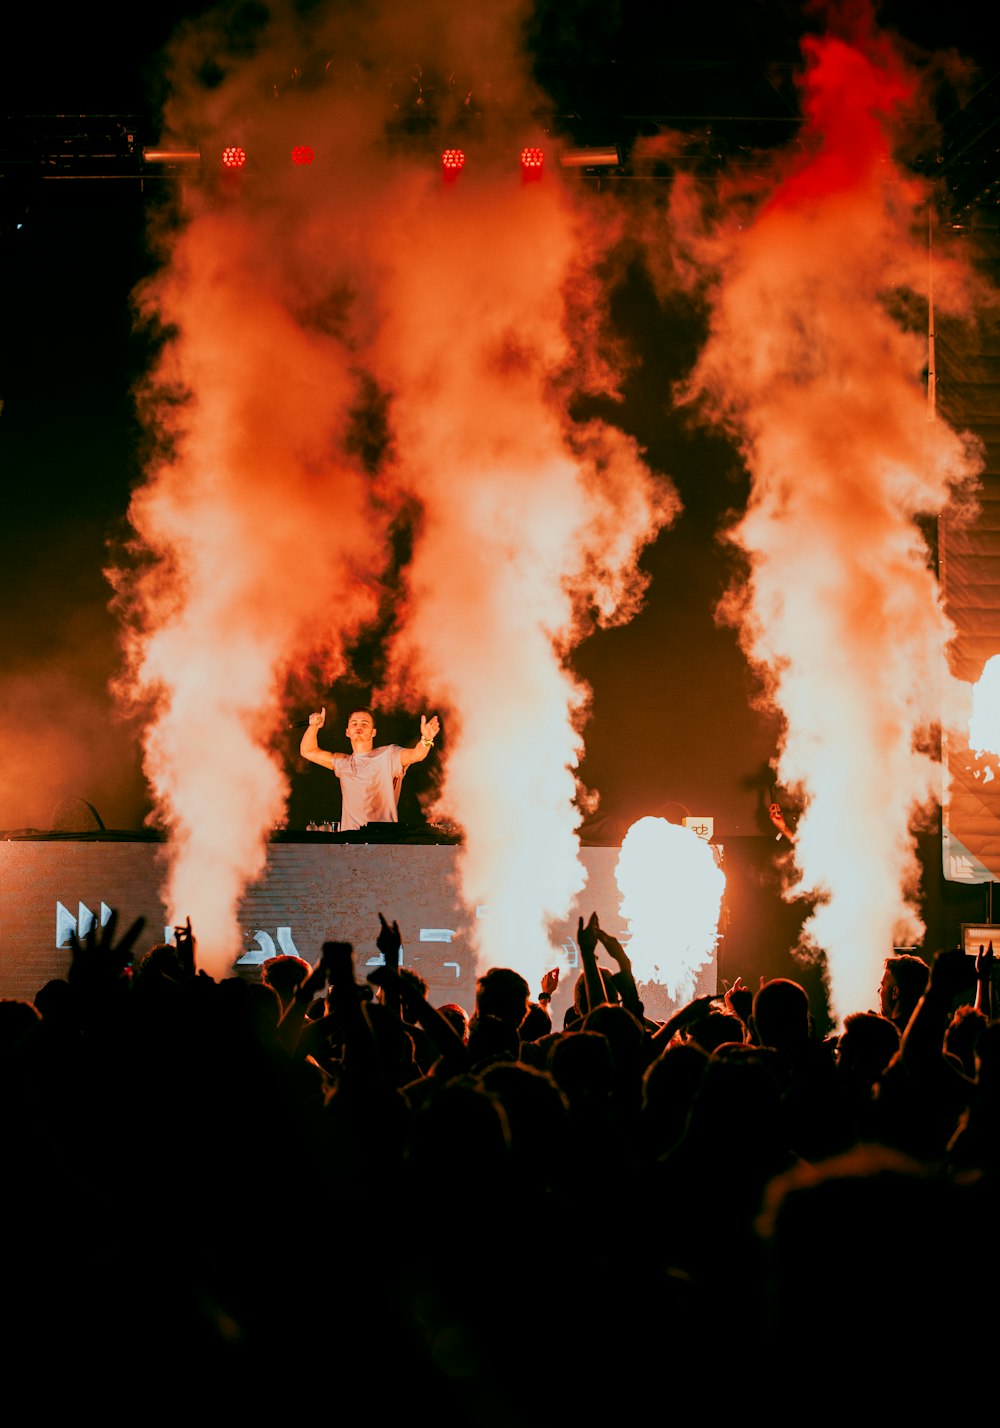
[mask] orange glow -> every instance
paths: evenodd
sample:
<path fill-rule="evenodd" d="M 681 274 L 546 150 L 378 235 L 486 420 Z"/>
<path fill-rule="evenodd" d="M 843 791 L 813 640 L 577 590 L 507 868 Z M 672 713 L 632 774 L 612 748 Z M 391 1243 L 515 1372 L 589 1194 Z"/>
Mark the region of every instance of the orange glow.
<path fill-rule="evenodd" d="M 637 981 L 661 983 L 678 1004 L 691 1000 L 699 972 L 715 953 L 725 880 L 711 847 L 689 829 L 655 817 L 643 817 L 630 827 L 623 842 L 615 874 L 621 897 L 621 912 L 631 929 L 628 951 Z"/>
<path fill-rule="evenodd" d="M 240 146 L 228 146 L 222 150 L 220 161 L 223 167 L 229 169 L 243 168 L 246 164 L 247 158 L 246 152 Z"/>
<path fill-rule="evenodd" d="M 819 899 L 805 930 L 805 945 L 827 952 L 832 1010 L 839 1016 L 870 1005 L 878 967 L 894 945 L 921 941 L 913 825 L 940 790 L 940 767 L 929 752 L 927 734 L 950 699 L 944 652 L 951 634 L 916 517 L 940 513 L 978 470 L 971 446 L 940 421 L 929 422 L 922 374 L 928 346 L 920 322 L 906 323 L 890 294 L 906 293 L 926 314 L 928 189 L 894 158 L 894 148 L 916 110 L 917 83 L 885 39 L 868 34 L 853 42 L 808 39 L 802 88 L 805 125 L 795 152 L 780 157 L 763 200 L 751 205 L 746 193 L 710 236 L 689 227 L 694 251 L 717 268 L 709 338 L 690 388 L 739 439 L 754 484 L 748 510 L 728 534 L 746 565 L 725 609 L 785 726 L 777 775 L 805 807 L 795 830 L 795 879 L 787 894 Z M 939 249 L 934 280 L 938 305 L 958 312 L 966 299 L 962 268 Z M 678 202 L 678 224 L 693 216 Z"/>

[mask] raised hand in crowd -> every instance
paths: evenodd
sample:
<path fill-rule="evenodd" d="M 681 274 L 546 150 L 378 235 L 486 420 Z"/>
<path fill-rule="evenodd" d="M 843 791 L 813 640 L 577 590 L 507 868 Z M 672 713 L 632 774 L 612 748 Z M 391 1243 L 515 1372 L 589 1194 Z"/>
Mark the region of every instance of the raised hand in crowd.
<path fill-rule="evenodd" d="M 578 920 L 577 941 L 583 966 L 586 1007 L 588 1011 L 608 1002 L 607 990 L 597 962 L 596 951 L 601 931 L 597 912 L 593 911 L 585 924 L 581 915 Z"/>
<path fill-rule="evenodd" d="M 309 1007 L 323 992 L 327 984 L 327 961 L 324 953 L 319 958 L 296 988 L 285 1008 L 280 1020 L 278 1030 L 280 1042 L 290 1055 L 304 1056 L 313 1054 L 318 1049 L 319 1033 L 309 1034 L 313 1027 L 319 1026 L 319 1021 L 307 1027 L 306 1018 Z"/>
<path fill-rule="evenodd" d="M 286 1011 L 279 1028 L 283 1042 L 289 1049 L 293 1043 L 297 1057 L 311 1057 L 326 1071 L 349 1068 L 356 1077 L 372 1070 L 374 1065 L 370 1032 L 362 1011 L 360 989 L 355 981 L 352 944 L 333 940 L 323 942 L 319 959 L 298 989 L 291 1007 Z M 328 988 L 324 1016 L 305 1022 L 306 1011 L 325 984 Z"/>
<path fill-rule="evenodd" d="M 385 966 L 393 970 L 398 969 L 401 960 L 402 940 L 396 919 L 390 925 L 381 912 L 379 912 L 380 929 L 376 941 L 376 946 L 383 956 Z M 384 979 L 381 988 L 384 1004 L 397 1013 L 401 1013 L 401 979 L 397 976 Z M 411 1020 L 403 1011 L 404 1019 Z"/>
<path fill-rule="evenodd" d="M 430 1003 L 413 980 L 399 975 L 398 952 L 402 945 L 397 922 L 388 924 L 380 912 L 381 928 L 377 944 L 384 953 L 388 950 L 385 965 L 370 970 L 367 981 L 380 992 L 385 1007 L 396 1011 L 403 1021 L 413 1027 L 420 1027 L 431 1039 L 441 1061 L 435 1068 L 436 1074 L 458 1074 L 466 1068 L 468 1060 L 467 1049 L 452 1022 Z M 394 960 L 392 953 L 394 945 L 396 950 Z"/>
<path fill-rule="evenodd" d="M 559 986 L 560 974 L 559 968 L 555 967 L 545 972 L 541 979 L 541 987 L 538 999 L 540 1005 L 547 1008 Z"/>
<path fill-rule="evenodd" d="M 380 928 L 376 941 L 377 948 L 383 955 L 386 965 L 393 967 L 398 967 L 402 948 L 402 939 L 396 919 L 390 925 L 383 914 L 379 911 Z"/>
<path fill-rule="evenodd" d="M 749 1027 L 753 1001 L 753 991 L 746 986 L 741 977 L 737 976 L 736 981 L 725 991 L 724 1000 L 727 1008 L 740 1019 L 745 1029 Z"/>
<path fill-rule="evenodd" d="M 717 998 L 710 994 L 706 994 L 694 998 L 676 1011 L 655 1033 L 652 1038 L 653 1050 L 657 1053 L 666 1048 L 677 1034 L 691 1026 L 708 1014 Z"/>
<path fill-rule="evenodd" d="M 902 1035 L 900 1053 L 903 1063 L 912 1069 L 938 1062 L 942 1057 L 945 1030 L 955 1008 L 955 1004 L 965 996 L 971 1001 L 970 959 L 961 947 L 938 951 L 931 960 L 927 985 Z"/>
<path fill-rule="evenodd" d="M 356 981 L 353 944 L 331 940 L 323 944 L 323 956 L 325 960 L 329 985 L 328 1010 L 337 1018 L 342 1028 L 343 1061 L 345 1070 L 350 1072 L 354 1085 L 360 1087 L 367 1085 L 374 1087 L 384 1079 L 371 1022 L 367 1015 L 368 997 Z"/>
<path fill-rule="evenodd" d="M 192 930 L 190 915 L 183 925 L 174 926 L 174 943 L 178 954 L 177 961 L 180 972 L 187 977 L 194 977 L 196 973 L 196 964 L 197 942 Z"/>
<path fill-rule="evenodd" d="M 616 964 L 618 969 L 613 978 L 615 988 L 623 1005 L 639 1019 L 643 1020 L 644 1010 L 634 978 L 631 962 L 621 943 L 598 925 L 596 929 L 598 940 Z"/>
<path fill-rule="evenodd" d="M 980 947 L 975 962 L 977 985 L 976 1009 L 982 1013 L 988 1020 L 992 1020 L 992 981 L 994 965 L 994 952 L 991 940 L 986 948 Z"/>
<path fill-rule="evenodd" d="M 145 919 L 139 916 L 117 941 L 118 913 L 113 909 L 106 924 L 101 927 L 94 921 L 82 940 L 74 929 L 69 936 L 71 959 L 67 980 L 76 989 L 88 994 L 100 994 L 114 988 L 128 988 L 135 945 L 145 926 Z"/>

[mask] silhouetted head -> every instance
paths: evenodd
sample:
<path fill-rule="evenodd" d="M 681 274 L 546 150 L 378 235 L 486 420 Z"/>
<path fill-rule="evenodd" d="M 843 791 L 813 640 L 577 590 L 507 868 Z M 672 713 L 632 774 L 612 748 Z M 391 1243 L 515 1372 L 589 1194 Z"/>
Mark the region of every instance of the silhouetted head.
<path fill-rule="evenodd" d="M 578 1017 L 587 1016 L 588 1006 L 584 972 L 580 972 L 574 985 L 573 1004 Z M 604 1001 L 613 1005 L 619 1001 L 614 985 L 612 969 L 605 967 L 599 967 L 598 971 L 604 988 Z"/>
<path fill-rule="evenodd" d="M 161 978 L 176 980 L 184 975 L 183 967 L 176 946 L 172 943 L 155 943 L 144 953 L 135 966 L 135 976 L 137 984 Z"/>
<path fill-rule="evenodd" d="M 781 1048 L 797 1045 L 807 1040 L 810 1034 L 810 1021 L 808 996 L 803 987 L 790 979 L 776 978 L 760 987 L 753 998 L 752 1027 L 760 1045 Z"/>
<path fill-rule="evenodd" d="M 438 1010 L 451 1024 L 464 1043 L 468 1042 L 469 1026 L 469 1018 L 464 1009 L 458 1004 L 451 1003 L 441 1006 Z"/>
<path fill-rule="evenodd" d="M 261 967 L 261 981 L 272 988 L 277 994 L 283 1007 L 287 1006 L 294 998 L 296 992 L 309 975 L 311 968 L 306 960 L 294 955 L 282 954 L 265 960 Z"/>
<path fill-rule="evenodd" d="M 551 1032 L 552 1028 L 551 1017 L 545 1008 L 538 1004 L 531 1002 L 518 1029 L 521 1042 L 534 1042 Z"/>
<path fill-rule="evenodd" d="M 527 1011 L 530 991 L 527 981 L 516 971 L 506 968 L 492 968 L 478 979 L 476 995 L 476 1017 L 492 1017 L 519 1027 Z"/>
<path fill-rule="evenodd" d="M 470 1021 L 467 1045 L 471 1064 L 474 1069 L 482 1069 L 486 1066 L 498 1062 L 517 1062 L 520 1051 L 520 1040 L 518 1028 L 512 1021 L 493 1016 L 474 1015 Z"/>
<path fill-rule="evenodd" d="M 882 978 L 878 988 L 881 1013 L 898 1025 L 905 1027 L 925 989 L 929 978 L 929 966 L 923 959 L 911 954 L 900 954 L 886 959 Z"/>
<path fill-rule="evenodd" d="M 536 1184 L 545 1184 L 561 1170 L 568 1103 L 552 1076 L 541 1070 L 517 1063 L 497 1063 L 485 1069 L 477 1079 L 490 1095 L 495 1097 L 503 1109 L 509 1126 L 511 1149 L 516 1159 L 532 1176 Z"/>
<path fill-rule="evenodd" d="M 564 1033 L 553 1042 L 547 1053 L 546 1067 L 569 1100 L 571 1105 L 606 1100 L 612 1095 L 614 1087 L 614 1061 L 608 1037 L 594 1030 L 581 1030 L 570 1033 Z"/>
<path fill-rule="evenodd" d="M 873 1012 L 857 1012 L 846 1017 L 837 1048 L 837 1063 L 839 1071 L 869 1086 L 874 1085 L 899 1049 L 900 1033 L 895 1024 L 886 1017 Z"/>
<path fill-rule="evenodd" d="M 398 970 L 399 977 L 410 991 L 421 998 L 426 998 L 428 991 L 428 982 L 412 968 L 400 966 Z"/>
<path fill-rule="evenodd" d="M 710 1055 L 717 1047 L 726 1044 L 742 1044 L 744 1040 L 744 1027 L 740 1018 L 733 1013 L 714 1005 L 706 1014 L 695 1021 L 690 1027 L 689 1039 Z"/>
<path fill-rule="evenodd" d="M 963 1072 L 971 1078 L 975 1078 L 977 1071 L 977 1055 L 978 1045 L 983 1031 L 989 1023 L 985 1015 L 972 1006 L 965 1005 L 957 1009 L 945 1033 L 944 1044 L 945 1050 L 961 1062 Z"/>
<path fill-rule="evenodd" d="M 58 1024 L 70 1021 L 74 1016 L 76 1001 L 73 991 L 68 982 L 62 979 L 55 978 L 50 980 L 35 994 L 34 1005 L 46 1023 Z"/>
<path fill-rule="evenodd" d="M 0 1053 L 19 1052 L 37 1033 L 42 1019 L 35 1005 L 28 1001 L 17 999 L 1 998 L 0 1003 Z"/>
<path fill-rule="evenodd" d="M 654 1154 L 670 1148 L 681 1136 L 709 1060 L 708 1054 L 693 1041 L 671 1044 L 645 1071 L 642 1086 L 642 1107 L 644 1134 Z"/>
<path fill-rule="evenodd" d="M 607 1038 L 611 1051 L 614 1066 L 616 1094 L 627 1098 L 637 1110 L 641 1101 L 641 1083 L 648 1059 L 648 1041 L 644 1026 L 632 1013 L 622 1006 L 600 1006 L 587 1014 L 582 1024 L 583 1031 L 599 1033 Z"/>

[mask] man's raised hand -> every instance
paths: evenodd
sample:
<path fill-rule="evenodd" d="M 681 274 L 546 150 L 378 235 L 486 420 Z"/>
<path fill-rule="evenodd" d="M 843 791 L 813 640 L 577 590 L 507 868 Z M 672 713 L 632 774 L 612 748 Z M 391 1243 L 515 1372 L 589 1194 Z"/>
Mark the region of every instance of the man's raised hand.
<path fill-rule="evenodd" d="M 187 977 L 195 977 L 197 942 L 192 930 L 190 915 L 183 925 L 174 926 L 174 943 L 178 953 L 178 963 Z"/>
<path fill-rule="evenodd" d="M 118 924 L 118 913 L 113 909 L 106 924 L 100 927 L 95 921 L 81 940 L 74 929 L 68 935 L 72 959 L 67 980 L 79 986 L 95 987 L 119 980 L 131 963 L 134 946 L 145 926 L 145 918 L 138 917 L 116 943 L 115 936 Z"/>
<path fill-rule="evenodd" d="M 386 965 L 397 968 L 399 964 L 402 943 L 397 920 L 390 925 L 379 911 L 380 929 L 376 943 L 379 950 L 383 954 Z"/>
<path fill-rule="evenodd" d="M 560 977 L 560 971 L 557 966 L 545 972 L 541 979 L 541 989 L 542 995 L 550 997 L 554 995 L 558 988 Z"/>
<path fill-rule="evenodd" d="M 625 968 L 631 965 L 630 961 L 621 943 L 610 934 L 598 927 L 597 932 L 597 939 L 620 968 Z"/>
<path fill-rule="evenodd" d="M 593 911 L 585 925 L 581 914 L 578 924 L 577 942 L 582 954 L 594 955 L 600 931 L 597 912 Z"/>

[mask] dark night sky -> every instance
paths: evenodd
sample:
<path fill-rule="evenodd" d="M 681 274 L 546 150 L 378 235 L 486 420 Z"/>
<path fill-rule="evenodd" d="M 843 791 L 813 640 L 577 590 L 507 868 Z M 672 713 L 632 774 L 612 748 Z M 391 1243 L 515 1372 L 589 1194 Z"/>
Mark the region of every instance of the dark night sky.
<path fill-rule="evenodd" d="M 0 221 L 3 358 L 0 458 L 4 495 L 0 725 L 7 750 L 0 788 L 0 828 L 46 827 L 55 802 L 69 795 L 92 801 L 108 827 L 139 827 L 147 805 L 133 731 L 116 717 L 106 686 L 116 664 L 116 639 L 103 572 L 108 540 L 121 536 L 129 492 L 141 469 L 129 384 L 144 362 L 141 342 L 131 329 L 128 295 L 148 263 L 143 244 L 144 196 L 136 183 L 35 182 L 12 163 L 8 146 Z M 752 681 L 731 631 L 716 627 L 711 614 L 730 573 L 716 539 L 721 516 L 744 501 L 748 482 L 733 451 L 719 436 L 695 430 L 669 410 L 669 385 L 686 372 L 700 337 L 696 313 L 660 307 L 642 270 L 634 269 L 615 297 L 615 318 L 639 355 L 617 419 L 646 446 L 650 463 L 677 483 L 686 511 L 643 558 L 652 578 L 647 606 L 630 625 L 589 639 L 574 664 L 595 691 L 583 780 L 601 792 L 603 814 L 627 822 L 682 805 L 692 813 L 715 815 L 717 830 L 730 836 L 762 832 L 775 727 L 751 710 Z M 789 132 L 788 66 L 795 61 L 803 8 L 789 4 L 702 6 L 676 16 L 672 6 L 551 2 L 539 11 L 536 33 L 548 59 L 540 68 L 565 103 L 605 119 L 627 105 L 634 114 L 714 113 L 730 139 L 739 120 Z M 139 115 L 155 139 L 156 55 L 178 17 L 200 7 L 115 7 L 69 15 L 56 30 L 40 7 L 24 18 L 1 60 L 7 114 Z M 956 48 L 996 78 L 996 58 L 979 8 L 967 3 L 945 7 L 895 5 L 881 12 L 915 43 Z M 293 821 L 324 812 L 310 805 L 317 785 L 293 758 Z"/>

